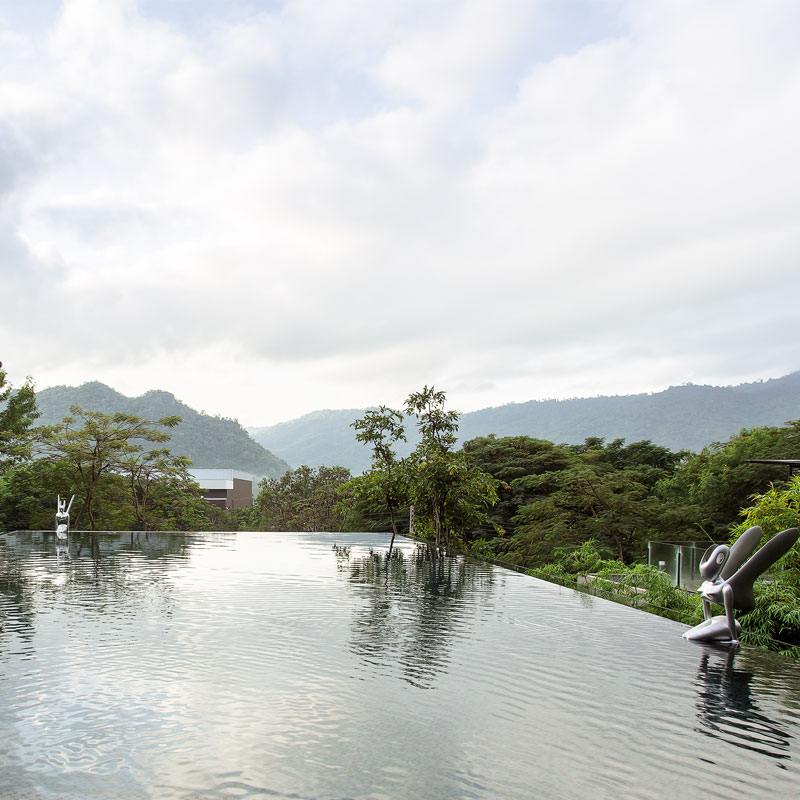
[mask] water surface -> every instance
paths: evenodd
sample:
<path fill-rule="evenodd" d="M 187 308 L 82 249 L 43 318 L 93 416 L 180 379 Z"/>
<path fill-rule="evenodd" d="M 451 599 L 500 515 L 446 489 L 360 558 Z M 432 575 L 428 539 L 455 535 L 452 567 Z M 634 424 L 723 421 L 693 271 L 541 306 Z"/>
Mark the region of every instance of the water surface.
<path fill-rule="evenodd" d="M 483 563 L 453 557 L 431 564 L 412 542 L 403 540 L 391 561 L 386 561 L 387 537 L 373 534 L 170 534 L 72 535 L 68 548 L 59 548 L 51 534 L 0 535 L 0 797 L 88 798 L 641 798 L 706 794 L 724 797 L 796 796 L 800 782 L 800 663 L 755 648 L 714 649 L 681 640 L 683 625 Z"/>

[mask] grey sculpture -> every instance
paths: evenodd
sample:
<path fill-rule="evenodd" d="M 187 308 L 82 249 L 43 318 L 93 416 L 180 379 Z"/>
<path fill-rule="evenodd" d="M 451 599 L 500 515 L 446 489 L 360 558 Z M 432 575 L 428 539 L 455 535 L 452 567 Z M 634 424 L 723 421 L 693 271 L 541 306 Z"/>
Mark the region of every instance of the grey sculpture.
<path fill-rule="evenodd" d="M 747 613 L 755 607 L 753 588 L 754 581 L 791 549 L 800 535 L 798 528 L 791 528 L 778 533 L 751 556 L 762 535 L 762 529 L 757 526 L 749 529 L 729 548 L 725 545 L 711 546 L 705 553 L 700 565 L 701 575 L 706 579 L 698 590 L 702 599 L 705 620 L 683 634 L 684 638 L 695 641 L 738 643 L 741 626 L 734 616 L 734 612 Z M 722 605 L 725 610 L 725 615 L 711 616 L 711 604 Z"/>
<path fill-rule="evenodd" d="M 74 497 L 73 494 L 67 507 L 66 500 L 62 501 L 59 494 L 57 500 L 57 511 L 55 516 L 56 526 L 56 533 L 57 539 L 64 539 L 68 538 L 70 521 L 69 514 Z"/>

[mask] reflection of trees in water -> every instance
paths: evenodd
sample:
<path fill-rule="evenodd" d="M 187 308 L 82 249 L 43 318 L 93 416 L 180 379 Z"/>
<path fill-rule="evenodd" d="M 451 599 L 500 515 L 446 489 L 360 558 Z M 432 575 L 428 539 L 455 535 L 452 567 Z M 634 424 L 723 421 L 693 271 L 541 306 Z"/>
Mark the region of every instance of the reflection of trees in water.
<path fill-rule="evenodd" d="M 130 532 L 115 534 L 72 532 L 67 543 L 58 542 L 54 533 L 17 535 L 14 539 L 0 537 L 0 592 L 3 611 L 0 634 L 3 640 L 10 631 L 28 642 L 32 637 L 36 614 L 54 605 L 64 604 L 91 613 L 126 613 L 145 600 L 150 606 L 154 603 L 168 614 L 170 609 L 167 562 L 155 563 L 166 557 L 178 558 L 185 556 L 189 539 L 183 535 Z"/>
<path fill-rule="evenodd" d="M 696 677 L 698 719 L 701 725 L 695 730 L 713 738 L 718 738 L 738 747 L 757 752 L 778 760 L 790 759 L 790 733 L 773 719 L 764 714 L 759 708 L 753 696 L 751 685 L 755 673 L 736 666 L 739 652 L 737 647 L 705 645 Z"/>
<path fill-rule="evenodd" d="M 336 548 L 340 570 L 346 572 L 351 583 L 370 587 L 365 606 L 356 610 L 352 625 L 351 650 L 367 664 L 379 668 L 398 665 L 405 680 L 419 688 L 431 688 L 437 674 L 446 671 L 451 641 L 458 628 L 474 615 L 476 596 L 486 595 L 493 582 L 493 573 L 483 565 L 460 558 L 432 558 L 423 547 L 411 552 L 394 550 L 390 558 L 386 552 L 370 551 L 367 555 L 353 558 L 341 548 Z"/>
<path fill-rule="evenodd" d="M 12 633 L 27 641 L 31 639 L 36 611 L 33 593 L 25 572 L 15 560 L 9 557 L 5 549 L 0 549 L 0 612 L 0 650 L 6 651 L 6 642 Z"/>
<path fill-rule="evenodd" d="M 70 536 L 68 560 L 64 559 L 66 577 L 65 584 L 72 594 L 73 598 L 89 609 L 96 609 L 100 612 L 107 611 L 110 603 L 117 602 L 120 609 L 124 607 L 131 609 L 138 601 L 158 599 L 165 610 L 169 611 L 167 574 L 175 558 L 182 560 L 186 557 L 187 537 L 180 534 L 161 534 L 143 531 L 100 535 L 88 532 Z"/>

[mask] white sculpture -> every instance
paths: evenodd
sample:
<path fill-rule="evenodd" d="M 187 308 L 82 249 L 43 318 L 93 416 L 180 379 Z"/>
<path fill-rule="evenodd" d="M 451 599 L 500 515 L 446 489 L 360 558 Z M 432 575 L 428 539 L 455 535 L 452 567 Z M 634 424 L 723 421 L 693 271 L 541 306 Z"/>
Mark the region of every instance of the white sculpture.
<path fill-rule="evenodd" d="M 69 512 L 74 498 L 73 494 L 67 507 L 66 501 L 62 501 L 58 494 L 57 505 L 57 511 L 55 516 L 56 524 L 56 535 L 57 539 L 64 540 L 68 538 L 70 521 Z"/>

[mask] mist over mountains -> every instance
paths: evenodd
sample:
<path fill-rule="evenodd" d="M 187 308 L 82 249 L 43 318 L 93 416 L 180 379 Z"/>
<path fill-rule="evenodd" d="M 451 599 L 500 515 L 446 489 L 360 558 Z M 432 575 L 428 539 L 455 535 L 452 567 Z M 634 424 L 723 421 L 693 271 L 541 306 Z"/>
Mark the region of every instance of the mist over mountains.
<path fill-rule="evenodd" d="M 577 444 L 592 436 L 599 436 L 609 440 L 623 438 L 629 443 L 646 439 L 671 449 L 698 451 L 715 441 L 725 441 L 744 427 L 782 424 L 800 417 L 800 375 L 800 371 L 779 378 L 727 387 L 686 384 L 655 393 L 514 403 L 462 414 L 460 418 L 459 439 L 463 441 L 493 433 L 499 436 L 526 435 L 559 443 Z M 350 423 L 364 414 L 367 409 L 317 411 L 294 420 L 266 427 L 248 429 L 254 439 L 295 466 L 305 464 L 312 466 L 340 464 L 357 473 L 369 468 L 369 449 L 356 441 Z M 408 420 L 409 443 L 396 448 L 400 455 L 407 455 L 416 443 L 414 420 Z"/>
<path fill-rule="evenodd" d="M 500 436 L 526 435 L 559 443 L 577 444 L 592 436 L 625 439 L 628 443 L 647 439 L 671 449 L 698 451 L 715 441 L 725 441 L 744 427 L 781 424 L 800 418 L 800 370 L 780 378 L 728 387 L 686 384 L 655 393 L 512 403 L 460 415 L 459 441 L 492 434 Z M 356 440 L 351 423 L 368 409 L 319 410 L 293 420 L 266 427 L 244 429 L 237 421 L 199 413 L 165 391 L 153 390 L 134 398 L 127 397 L 97 381 L 77 387 L 57 386 L 36 393 L 41 416 L 39 425 L 59 422 L 72 405 L 108 413 L 124 410 L 152 420 L 178 414 L 184 421 L 172 431 L 171 451 L 191 458 L 196 467 L 219 467 L 240 469 L 261 476 L 278 477 L 290 467 L 306 464 L 312 467 L 342 465 L 357 474 L 369 468 L 370 450 Z M 417 443 L 415 420 L 407 420 L 408 443 L 400 443 L 397 454 L 406 456 Z"/>

